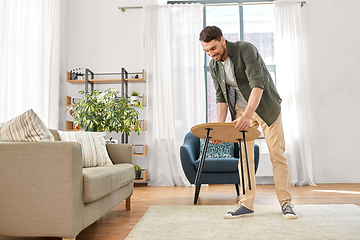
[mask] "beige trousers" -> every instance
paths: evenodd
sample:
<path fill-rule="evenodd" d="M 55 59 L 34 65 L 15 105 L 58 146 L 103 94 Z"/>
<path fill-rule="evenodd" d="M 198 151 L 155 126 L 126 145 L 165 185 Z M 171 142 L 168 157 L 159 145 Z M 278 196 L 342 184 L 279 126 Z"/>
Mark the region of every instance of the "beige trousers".
<path fill-rule="evenodd" d="M 250 121 L 250 126 L 257 129 L 260 125 L 267 144 L 272 164 L 274 181 L 277 197 L 281 206 L 286 202 L 291 202 L 292 198 L 290 190 L 291 186 L 290 174 L 287 160 L 284 154 L 285 150 L 285 143 L 282 122 L 281 113 L 275 122 L 269 127 L 255 112 Z M 254 147 L 255 141 L 247 141 L 247 150 L 248 156 L 250 177 L 252 190 L 249 190 L 247 178 L 248 179 L 246 167 L 244 145 L 242 144 L 243 163 L 245 187 L 245 195 L 242 196 L 240 203 L 247 208 L 253 210 L 253 205 L 255 197 L 256 185 L 255 178 Z M 236 107 L 237 118 L 244 114 L 245 108 L 237 106 Z M 240 182 L 241 180 L 241 166 L 239 161 L 239 167 Z"/>

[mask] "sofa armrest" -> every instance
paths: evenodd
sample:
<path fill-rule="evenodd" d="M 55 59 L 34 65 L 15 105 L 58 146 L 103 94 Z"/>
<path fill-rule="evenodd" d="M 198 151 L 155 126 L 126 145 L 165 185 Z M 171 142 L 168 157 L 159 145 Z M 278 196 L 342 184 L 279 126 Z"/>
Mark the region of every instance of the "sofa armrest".
<path fill-rule="evenodd" d="M 127 144 L 106 144 L 107 150 L 110 158 L 114 164 L 127 163 L 133 164 L 134 163 L 133 156 L 133 149 L 131 145 Z"/>
<path fill-rule="evenodd" d="M 180 148 L 180 155 L 182 167 L 185 174 L 190 183 L 194 183 L 197 170 L 196 171 L 195 164 L 195 155 L 193 151 L 192 146 L 188 144 L 183 144 Z"/>
<path fill-rule="evenodd" d="M 0 142 L 0 235 L 11 236 L 65 236 L 70 237 L 75 236 L 82 228 L 82 212 L 84 207 L 83 196 L 83 179 L 82 170 L 81 147 L 79 143 L 73 142 Z"/>

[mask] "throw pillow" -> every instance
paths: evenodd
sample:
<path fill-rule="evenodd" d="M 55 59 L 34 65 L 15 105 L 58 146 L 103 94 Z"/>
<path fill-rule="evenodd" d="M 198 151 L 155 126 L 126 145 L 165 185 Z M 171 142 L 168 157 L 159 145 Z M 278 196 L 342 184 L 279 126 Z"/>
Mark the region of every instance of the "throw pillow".
<path fill-rule="evenodd" d="M 54 137 L 42 121 L 32 109 L 31 109 L 3 124 L 0 128 L 0 142 L 24 142 L 45 141 L 54 141 Z"/>
<path fill-rule="evenodd" d="M 72 141 L 81 143 L 82 154 L 83 168 L 92 167 L 113 165 L 110 159 L 106 149 L 105 142 L 105 132 L 86 132 L 82 131 L 76 132 L 70 132 L 58 131 L 61 141 Z"/>
<path fill-rule="evenodd" d="M 234 156 L 234 143 L 230 143 L 222 142 L 221 144 L 217 145 L 214 144 L 209 141 L 209 142 L 205 158 L 233 158 Z M 199 159 L 201 159 L 203 148 L 204 150 L 205 141 L 204 139 L 200 139 L 200 155 Z"/>

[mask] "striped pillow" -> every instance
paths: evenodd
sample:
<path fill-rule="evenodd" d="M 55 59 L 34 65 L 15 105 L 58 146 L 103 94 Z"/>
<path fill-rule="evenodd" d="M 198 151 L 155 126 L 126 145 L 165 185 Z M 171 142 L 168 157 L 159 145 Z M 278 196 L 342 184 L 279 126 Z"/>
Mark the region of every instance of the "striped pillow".
<path fill-rule="evenodd" d="M 25 142 L 46 141 L 54 141 L 54 137 L 42 121 L 32 109 L 30 109 L 24 113 L 5 123 L 0 127 L 0 142 Z"/>
<path fill-rule="evenodd" d="M 105 144 L 105 132 L 85 132 L 81 131 L 77 132 L 70 132 L 58 131 L 61 141 L 72 141 L 80 143 L 82 147 L 82 159 L 84 168 L 102 166 L 113 165 L 108 155 Z"/>

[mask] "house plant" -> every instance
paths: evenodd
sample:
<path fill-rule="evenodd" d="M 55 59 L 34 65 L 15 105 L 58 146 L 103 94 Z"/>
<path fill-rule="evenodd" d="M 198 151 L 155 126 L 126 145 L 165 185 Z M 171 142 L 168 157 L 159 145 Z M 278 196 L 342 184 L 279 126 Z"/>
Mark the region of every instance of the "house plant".
<path fill-rule="evenodd" d="M 142 169 L 139 165 L 135 164 L 134 166 L 135 174 L 135 180 L 139 180 L 140 178 Z"/>
<path fill-rule="evenodd" d="M 139 100 L 139 96 L 138 92 L 134 91 L 133 91 L 131 96 L 130 99 L 130 103 L 133 104 L 134 104 L 134 101 L 138 101 Z"/>
<path fill-rule="evenodd" d="M 141 130 L 141 126 L 138 119 L 139 115 L 138 111 L 134 107 L 142 108 L 142 104 L 138 101 L 133 102 L 131 107 L 129 104 L 129 100 L 126 98 L 122 98 L 118 96 L 118 91 L 112 88 L 108 88 L 104 93 L 94 90 L 91 95 L 85 91 L 79 91 L 79 93 L 85 95 L 81 99 L 66 109 L 66 111 L 69 111 L 74 118 L 74 123 L 75 127 L 79 126 L 87 131 L 98 132 L 102 132 L 107 131 L 130 135 L 131 129 L 140 134 Z"/>

